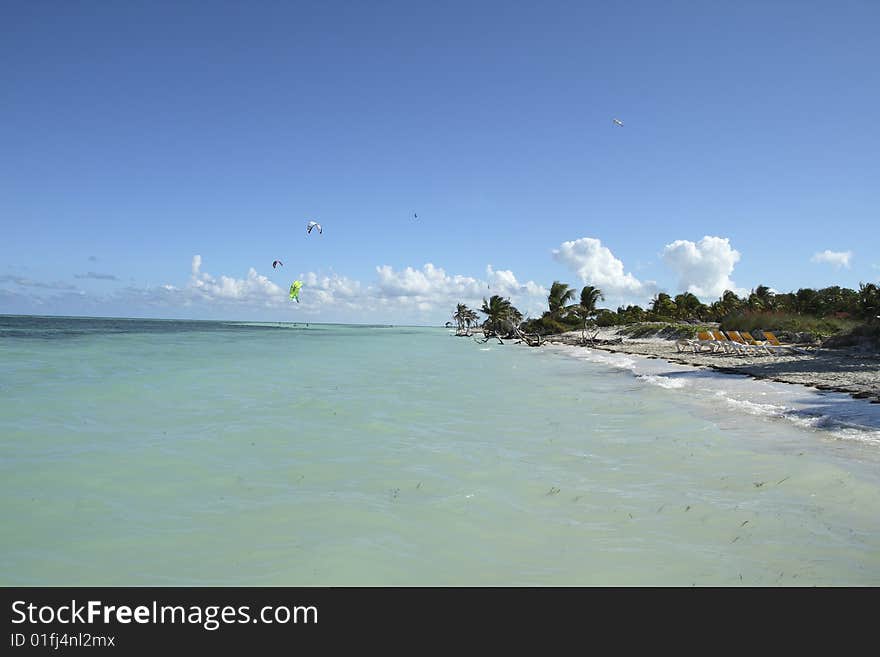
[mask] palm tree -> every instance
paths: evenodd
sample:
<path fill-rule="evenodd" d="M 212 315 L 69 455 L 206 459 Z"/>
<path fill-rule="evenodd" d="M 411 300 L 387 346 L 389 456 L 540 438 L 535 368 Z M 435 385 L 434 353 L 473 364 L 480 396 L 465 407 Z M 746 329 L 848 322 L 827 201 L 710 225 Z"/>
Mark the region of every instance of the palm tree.
<path fill-rule="evenodd" d="M 604 295 L 600 289 L 596 287 L 587 285 L 581 291 L 579 307 L 587 309 L 590 313 L 595 313 L 596 309 L 596 303 L 600 300 L 604 300 Z"/>
<path fill-rule="evenodd" d="M 466 323 L 469 330 L 471 326 L 477 326 L 479 318 L 476 311 L 467 308 Z"/>
<path fill-rule="evenodd" d="M 880 317 L 880 287 L 872 283 L 864 284 L 860 282 L 858 307 L 862 315 L 866 318 L 868 322 L 873 322 Z"/>
<path fill-rule="evenodd" d="M 690 292 L 685 292 L 676 296 L 674 300 L 677 318 L 686 320 L 693 318 L 700 319 L 704 306 L 694 294 Z"/>
<path fill-rule="evenodd" d="M 481 312 L 488 316 L 483 324 L 484 332 L 488 335 L 492 335 L 505 336 L 514 331 L 518 323 L 522 318 L 521 314 L 511 303 L 509 299 L 505 299 L 498 295 L 492 295 L 488 301 L 484 298 Z"/>
<path fill-rule="evenodd" d="M 458 326 L 457 332 L 461 333 L 464 329 L 465 325 L 469 318 L 470 309 L 465 304 L 459 303 L 457 306 L 456 311 L 451 318 L 457 322 Z"/>
<path fill-rule="evenodd" d="M 818 315 L 820 310 L 821 302 L 819 294 L 816 290 L 809 288 L 802 288 L 796 291 L 794 301 L 795 311 L 799 314 L 811 314 Z"/>
<path fill-rule="evenodd" d="M 769 311 L 775 310 L 775 294 L 768 286 L 760 285 L 756 287 L 753 293 L 760 305 L 762 309 Z"/>
<path fill-rule="evenodd" d="M 577 311 L 583 321 L 582 339 L 586 342 L 586 332 L 587 324 L 590 318 L 596 314 L 596 304 L 600 299 L 604 301 L 604 296 L 602 292 L 599 288 L 588 285 L 582 288 L 580 298 L 580 302 L 577 307 Z"/>
<path fill-rule="evenodd" d="M 566 284 L 557 281 L 553 281 L 548 298 L 550 317 L 555 320 L 558 320 L 562 312 L 567 308 L 567 304 L 575 297 L 576 292 Z"/>
<path fill-rule="evenodd" d="M 666 317 L 673 317 L 676 312 L 676 306 L 674 301 L 667 293 L 659 292 L 652 301 L 651 307 L 651 311 L 654 315 Z"/>
<path fill-rule="evenodd" d="M 730 290 L 725 290 L 719 300 L 712 305 L 713 309 L 715 309 L 716 318 L 719 319 L 732 313 L 740 309 L 743 302 L 736 294 L 736 293 Z"/>

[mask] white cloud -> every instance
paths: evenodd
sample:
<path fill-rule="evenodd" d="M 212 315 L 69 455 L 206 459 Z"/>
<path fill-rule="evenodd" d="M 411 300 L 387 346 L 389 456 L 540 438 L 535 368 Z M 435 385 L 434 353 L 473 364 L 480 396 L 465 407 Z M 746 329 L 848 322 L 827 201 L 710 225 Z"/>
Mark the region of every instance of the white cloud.
<path fill-rule="evenodd" d="M 398 271 L 387 265 L 376 267 L 378 278 L 377 286 L 368 288 L 370 296 L 384 307 L 417 308 L 421 313 L 438 312 L 444 313 L 458 303 L 464 303 L 476 309 L 482 305 L 482 299 L 497 294 L 506 297 L 525 314 L 535 312 L 538 300 L 545 304 L 548 290 L 532 281 L 520 283 L 511 270 L 496 270 L 489 264 L 486 269 L 486 280 L 460 275 L 450 275 L 431 263 L 426 263 L 420 271 L 411 267 Z"/>
<path fill-rule="evenodd" d="M 547 309 L 547 298 L 549 294 L 549 289 L 530 280 L 524 283 L 519 282 L 511 270 L 494 270 L 491 264 L 486 267 L 487 278 L 486 285 L 486 295 L 499 295 L 503 297 L 509 297 L 514 305 L 526 316 L 540 316 L 543 311 Z"/>
<path fill-rule="evenodd" d="M 196 308 L 220 312 L 233 306 L 242 309 L 272 308 L 272 312 L 295 312 L 318 317 L 359 321 L 377 321 L 443 323 L 459 302 L 478 310 L 484 298 L 496 293 L 508 297 L 523 313 L 538 312 L 546 303 L 547 289 L 531 281 L 520 283 L 510 270 L 495 270 L 489 264 L 486 280 L 460 275 L 452 275 L 429 262 L 419 269 L 407 267 L 399 271 L 388 265 L 376 266 L 376 280 L 367 283 L 334 273 L 324 274 L 309 272 L 299 275 L 304 284 L 299 304 L 289 303 L 288 292 L 251 268 L 245 278 L 212 275 L 202 270 L 202 258 L 197 255 L 192 258 L 189 282 L 181 287 L 170 284 L 144 289 L 128 287 L 112 298 L 119 302 L 126 300 L 141 306 L 170 309 L 187 308 L 194 312 Z"/>
<path fill-rule="evenodd" d="M 632 300 L 635 296 L 640 301 L 645 301 L 641 297 L 651 296 L 656 288 L 654 281 L 642 282 L 630 273 L 626 273 L 622 261 L 615 257 L 611 250 L 604 246 L 598 238 L 584 237 L 579 239 L 562 243 L 559 249 L 553 251 L 554 258 L 566 265 L 580 276 L 583 283 L 600 288 L 609 300 L 620 299 Z"/>
<path fill-rule="evenodd" d="M 307 302 L 303 312 L 313 313 L 317 307 L 335 306 L 347 309 L 356 309 L 363 298 L 365 292 L 360 282 L 334 273 L 330 275 L 321 275 L 311 272 L 303 276 L 304 287 L 307 291 L 307 297 L 300 296 Z"/>
<path fill-rule="evenodd" d="M 212 274 L 203 270 L 203 258 L 196 254 L 192 259 L 188 278 L 183 284 L 170 282 L 148 287 L 127 286 L 105 294 L 88 294 L 74 305 L 70 294 L 47 300 L 53 311 L 62 310 L 67 314 L 88 313 L 113 313 L 132 316 L 286 320 L 305 315 L 324 321 L 382 322 L 441 324 L 448 320 L 457 303 L 464 303 L 476 310 L 481 307 L 483 299 L 495 293 L 507 297 L 525 314 L 538 314 L 546 308 L 547 289 L 531 281 L 520 282 L 510 270 L 497 270 L 487 265 L 485 279 L 448 273 L 430 262 L 421 268 L 407 267 L 398 271 L 388 265 L 376 266 L 376 276 L 372 281 L 364 282 L 335 273 L 301 272 L 298 277 L 304 281 L 299 303 L 290 303 L 287 290 L 250 268 L 244 277 Z M 0 288 L 0 309 L 24 307 L 26 296 Z M 0 281 L 33 287 L 57 287 L 15 276 L 2 276 Z"/>
<path fill-rule="evenodd" d="M 740 259 L 740 253 L 732 248 L 728 238 L 705 236 L 697 243 L 686 240 L 677 240 L 665 246 L 663 253 L 664 262 L 678 274 L 680 290 L 690 292 L 705 301 L 719 297 L 727 289 L 741 293 L 745 291 L 737 287 L 730 277 L 736 264 Z"/>
<path fill-rule="evenodd" d="M 277 305 L 285 302 L 285 291 L 265 276 L 259 275 L 253 267 L 249 269 L 246 279 L 239 279 L 227 276 L 216 278 L 209 274 L 201 271 L 201 255 L 196 255 L 192 258 L 190 283 L 185 292 L 194 293 L 206 300 L 227 301 L 245 301 L 252 304 Z"/>
<path fill-rule="evenodd" d="M 450 294 L 462 296 L 473 296 L 479 293 L 480 283 L 477 279 L 458 275 L 449 277 L 442 268 L 437 268 L 431 263 L 426 263 L 421 271 L 408 267 L 399 272 L 394 272 L 393 268 L 387 265 L 377 266 L 379 292 L 384 296 L 394 298 L 406 297 L 417 298 L 425 298 L 440 295 L 446 296 Z"/>
<path fill-rule="evenodd" d="M 541 297 L 546 298 L 549 294 L 549 289 L 536 283 L 531 280 L 525 283 L 519 283 L 513 272 L 509 270 L 494 270 L 491 264 L 486 266 L 487 280 L 487 290 L 493 294 L 497 294 L 503 296 L 518 296 Z"/>
<path fill-rule="evenodd" d="M 850 261 L 852 257 L 852 251 L 838 252 L 827 250 L 813 254 L 811 261 L 815 263 L 825 263 L 830 264 L 838 268 L 850 268 Z"/>

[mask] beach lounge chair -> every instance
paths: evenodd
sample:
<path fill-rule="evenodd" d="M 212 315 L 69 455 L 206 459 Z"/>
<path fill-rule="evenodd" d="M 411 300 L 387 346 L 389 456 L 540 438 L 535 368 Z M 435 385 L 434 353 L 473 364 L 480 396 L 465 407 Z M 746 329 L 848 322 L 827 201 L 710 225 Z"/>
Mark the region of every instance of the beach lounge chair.
<path fill-rule="evenodd" d="M 716 343 L 717 341 L 706 331 L 699 331 L 694 339 L 681 339 L 676 341 L 676 349 L 681 352 L 691 348 L 695 354 L 706 349 L 713 352 L 720 348 Z"/>
<path fill-rule="evenodd" d="M 742 332 L 734 332 L 740 337 L 758 353 L 765 353 L 772 356 L 772 352 L 767 347 L 767 341 L 760 341 L 755 339 L 749 332 L 744 331 Z"/>
<path fill-rule="evenodd" d="M 747 343 L 739 334 L 737 331 L 731 331 L 730 330 L 723 332 L 733 344 L 739 353 L 744 354 L 748 354 L 753 351 L 752 346 Z"/>
<path fill-rule="evenodd" d="M 738 343 L 731 340 L 719 330 L 712 330 L 711 333 L 715 339 L 717 345 L 726 353 L 735 353 L 740 354 L 745 353 L 744 348 Z"/>
<path fill-rule="evenodd" d="M 758 340 L 753 337 L 749 332 L 745 331 L 738 332 L 744 340 L 750 344 L 760 346 L 765 344 L 769 341 L 763 340 Z"/>
<path fill-rule="evenodd" d="M 675 344 L 677 352 L 682 352 L 689 349 L 696 350 L 695 340 L 683 338 L 676 340 Z"/>
<path fill-rule="evenodd" d="M 697 345 L 700 351 L 707 349 L 713 353 L 724 350 L 723 348 L 709 331 L 699 331 L 697 334 Z"/>
<path fill-rule="evenodd" d="M 760 333 L 764 336 L 767 341 L 766 348 L 775 352 L 785 351 L 786 349 L 794 353 L 803 354 L 809 353 L 807 350 L 787 344 L 781 343 L 773 333 L 768 331 L 761 331 Z"/>

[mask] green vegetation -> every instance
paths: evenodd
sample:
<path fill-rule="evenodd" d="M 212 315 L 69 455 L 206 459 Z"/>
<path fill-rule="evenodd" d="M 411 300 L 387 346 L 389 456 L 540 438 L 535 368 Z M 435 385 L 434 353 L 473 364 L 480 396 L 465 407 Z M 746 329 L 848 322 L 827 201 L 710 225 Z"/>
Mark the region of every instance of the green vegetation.
<path fill-rule="evenodd" d="M 822 338 L 844 331 L 850 331 L 861 323 L 850 319 L 831 317 L 820 318 L 808 315 L 799 315 L 781 312 L 758 312 L 746 311 L 741 313 L 736 313 L 722 319 L 720 325 L 723 330 L 752 331 L 764 329 L 787 333 L 810 333 L 817 337 Z"/>
<path fill-rule="evenodd" d="M 482 326 L 485 335 L 495 335 L 501 337 L 512 337 L 516 329 L 522 322 L 523 318 L 521 313 L 510 303 L 509 299 L 505 299 L 498 295 L 493 295 L 487 302 L 484 298 L 481 312 L 487 316 Z"/>
<path fill-rule="evenodd" d="M 628 333 L 633 337 L 655 334 L 689 338 L 704 329 L 707 322 L 720 323 L 722 329 L 751 331 L 764 329 L 789 333 L 811 333 L 819 338 L 849 332 L 860 338 L 859 327 L 868 326 L 864 335 L 874 337 L 880 322 L 880 287 L 873 283 L 861 284 L 858 290 L 833 286 L 821 289 L 801 288 L 795 292 L 777 293 L 765 285 L 759 285 L 745 298 L 727 289 L 714 303 L 704 304 L 694 294 L 687 292 L 672 297 L 662 292 L 657 294 L 646 310 L 637 305 L 619 306 L 616 311 L 595 306 L 604 296 L 599 288 L 588 285 L 581 289 L 578 303 L 571 303 L 577 296 L 577 290 L 559 281 L 553 281 L 548 298 L 548 309 L 541 317 L 523 321 L 521 313 L 508 300 L 496 295 L 487 302 L 484 298 L 481 312 L 487 316 L 480 326 L 488 334 L 511 336 L 518 329 L 527 333 L 543 335 L 581 330 L 585 338 L 589 327 L 625 326 L 639 324 Z M 476 313 L 460 303 L 453 317 L 462 331 L 478 324 Z"/>
<path fill-rule="evenodd" d="M 464 304 L 459 303 L 455 312 L 452 317 L 457 323 L 457 331 L 460 333 L 470 332 L 472 326 L 476 327 L 478 324 L 478 316 L 476 312 L 469 308 Z"/>
<path fill-rule="evenodd" d="M 708 327 L 699 325 L 675 323 L 644 323 L 625 326 L 620 330 L 620 334 L 632 338 L 655 337 L 663 337 L 672 339 L 685 338 L 691 338 L 695 337 L 698 331 L 705 331 Z"/>
<path fill-rule="evenodd" d="M 880 348 L 880 322 L 860 324 L 849 331 L 837 334 L 822 343 L 824 346 L 833 347 L 844 347 L 866 345 L 872 346 L 874 349 Z"/>

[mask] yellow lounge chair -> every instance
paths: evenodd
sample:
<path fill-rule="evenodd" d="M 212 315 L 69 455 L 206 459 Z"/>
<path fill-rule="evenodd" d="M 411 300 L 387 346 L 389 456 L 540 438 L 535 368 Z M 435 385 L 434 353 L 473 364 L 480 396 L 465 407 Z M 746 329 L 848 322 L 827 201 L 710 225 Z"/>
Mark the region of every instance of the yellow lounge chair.
<path fill-rule="evenodd" d="M 749 354 L 751 349 L 758 353 L 756 347 L 750 344 L 736 331 L 727 330 L 726 334 L 731 341 L 735 344 L 739 352 L 743 354 Z M 768 350 L 766 353 L 770 353 Z"/>
<path fill-rule="evenodd" d="M 782 343 L 778 339 L 772 332 L 766 331 L 760 331 L 766 339 L 768 343 L 766 347 L 775 351 L 779 351 L 787 349 L 795 353 L 804 354 L 808 353 L 805 349 Z"/>
<path fill-rule="evenodd" d="M 687 349 L 692 349 L 694 353 L 698 353 L 706 347 L 713 353 L 719 348 L 716 341 L 708 331 L 698 331 L 695 339 L 681 339 L 676 341 L 676 349 L 681 352 Z"/>
<path fill-rule="evenodd" d="M 697 341 L 701 351 L 703 346 L 708 347 L 711 352 L 714 353 L 723 349 L 723 348 L 709 331 L 699 331 L 697 334 Z"/>
<path fill-rule="evenodd" d="M 749 332 L 743 331 L 738 333 L 743 340 L 754 348 L 759 352 L 763 352 L 768 355 L 772 355 L 772 352 L 767 347 L 767 341 L 762 341 L 756 340 Z"/>
<path fill-rule="evenodd" d="M 753 337 L 749 332 L 745 331 L 741 331 L 740 334 L 748 343 L 759 346 L 764 344 L 769 341 L 763 340 L 758 340 Z"/>
<path fill-rule="evenodd" d="M 711 333 L 714 337 L 717 345 L 727 353 L 744 353 L 741 347 L 738 343 L 731 340 L 719 330 L 712 330 Z"/>

